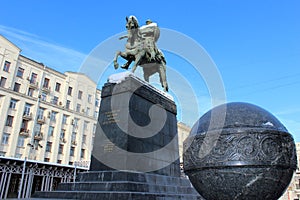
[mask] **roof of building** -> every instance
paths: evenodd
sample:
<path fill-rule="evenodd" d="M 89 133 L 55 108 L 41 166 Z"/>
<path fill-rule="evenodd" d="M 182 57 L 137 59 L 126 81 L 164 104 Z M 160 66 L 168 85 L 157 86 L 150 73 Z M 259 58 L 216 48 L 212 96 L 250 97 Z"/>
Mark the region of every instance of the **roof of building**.
<path fill-rule="evenodd" d="M 21 49 L 12 42 L 2 35 L 0 33 L 0 37 L 7 41 L 8 42 L 20 51 L 18 52 L 21 52 Z"/>

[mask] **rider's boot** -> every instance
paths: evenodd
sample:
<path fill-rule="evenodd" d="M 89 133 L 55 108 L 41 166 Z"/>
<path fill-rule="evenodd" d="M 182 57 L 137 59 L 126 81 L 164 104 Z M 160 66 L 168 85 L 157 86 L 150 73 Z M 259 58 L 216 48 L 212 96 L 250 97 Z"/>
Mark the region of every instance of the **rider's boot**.
<path fill-rule="evenodd" d="M 129 61 L 128 59 L 128 62 L 121 66 L 122 69 L 126 69 L 127 70 L 132 62 L 134 61 L 130 59 Z"/>
<path fill-rule="evenodd" d="M 121 66 L 122 69 L 126 69 L 127 70 L 128 69 L 130 64 L 128 63 L 130 62 L 126 62 L 125 64 Z"/>

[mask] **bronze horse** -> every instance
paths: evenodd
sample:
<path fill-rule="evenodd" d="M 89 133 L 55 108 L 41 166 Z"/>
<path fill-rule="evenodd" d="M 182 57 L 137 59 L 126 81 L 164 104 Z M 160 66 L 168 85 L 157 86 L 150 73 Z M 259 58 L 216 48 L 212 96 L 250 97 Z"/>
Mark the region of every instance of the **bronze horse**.
<path fill-rule="evenodd" d="M 145 81 L 149 82 L 149 77 L 158 71 L 159 75 L 161 84 L 164 89 L 164 91 L 168 91 L 168 86 L 166 78 L 166 62 L 163 53 L 157 48 L 155 43 L 158 39 L 160 34 L 159 29 L 157 26 L 151 24 L 146 26 L 140 27 L 137 20 L 134 16 L 126 17 L 127 24 L 126 22 L 127 35 L 120 37 L 119 39 L 127 38 L 126 48 L 124 52 L 118 51 L 117 52 L 114 59 L 114 66 L 116 70 L 119 66 L 117 60 L 119 55 L 120 56 L 128 61 L 122 68 L 126 69 L 130 66 L 131 62 L 135 61 L 131 71 L 134 73 L 138 65 L 143 68 L 144 76 Z"/>

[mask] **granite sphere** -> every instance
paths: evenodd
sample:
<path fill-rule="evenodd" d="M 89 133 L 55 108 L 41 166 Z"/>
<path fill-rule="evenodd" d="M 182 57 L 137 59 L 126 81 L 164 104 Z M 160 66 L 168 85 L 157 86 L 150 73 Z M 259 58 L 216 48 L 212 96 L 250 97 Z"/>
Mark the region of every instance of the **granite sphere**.
<path fill-rule="evenodd" d="M 208 200 L 213 200 L 256 199 L 267 200 L 277 199 L 281 196 L 289 184 L 297 166 L 297 162 L 295 144 L 293 138 L 279 120 L 267 111 L 253 104 L 239 102 L 224 104 L 216 107 L 203 115 L 192 128 L 190 135 L 184 142 L 184 169 L 191 182 L 201 196 Z"/>

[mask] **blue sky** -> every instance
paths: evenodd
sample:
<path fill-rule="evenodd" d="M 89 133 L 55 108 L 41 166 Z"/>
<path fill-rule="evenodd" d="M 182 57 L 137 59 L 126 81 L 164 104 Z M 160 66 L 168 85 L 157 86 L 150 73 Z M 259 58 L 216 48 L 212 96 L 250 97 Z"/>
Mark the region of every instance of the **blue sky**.
<path fill-rule="evenodd" d="M 170 29 L 186 35 L 202 46 L 214 62 L 223 80 L 228 102 L 239 101 L 252 103 L 262 107 L 274 114 L 287 128 L 293 135 L 296 141 L 300 142 L 300 95 L 299 91 L 300 81 L 300 1 L 292 1 L 266 0 L 262 1 L 256 0 L 241 1 L 237 0 L 185 1 L 95 1 L 35 1 L 31 0 L 23 1 L 10 0 L 1 3 L 0 22 L 0 33 L 6 37 L 22 49 L 22 54 L 45 64 L 62 72 L 67 71 L 78 71 L 87 56 L 100 44 L 119 33 L 125 31 L 125 16 L 134 15 L 139 19 L 140 24 L 144 24 L 145 19 L 151 18 L 162 28 Z M 198 117 L 211 108 L 210 96 L 204 81 L 200 75 L 196 76 L 189 62 L 180 56 L 165 51 L 171 73 L 182 73 L 183 78 L 190 84 L 195 93 L 198 103 L 198 111 L 193 113 L 194 108 L 189 99 L 181 85 L 170 85 L 171 89 L 177 87 L 181 90 L 174 91 L 175 99 L 182 98 L 179 108 L 179 120 L 191 125 L 195 122 Z M 184 44 L 179 41 L 173 41 L 180 46 Z M 114 73 L 111 67 L 106 74 Z M 103 85 L 103 80 L 99 80 L 99 86 Z M 187 110 L 186 115 L 183 110 Z"/>

